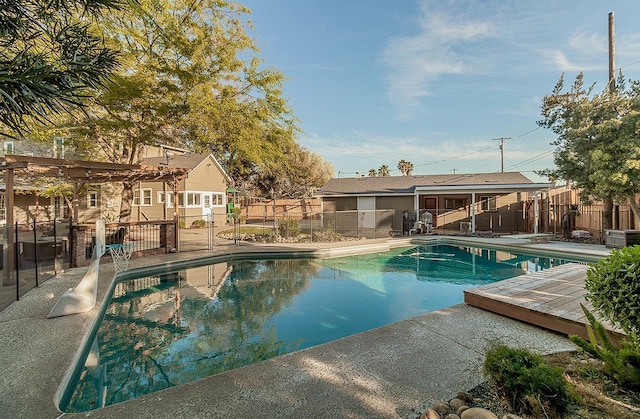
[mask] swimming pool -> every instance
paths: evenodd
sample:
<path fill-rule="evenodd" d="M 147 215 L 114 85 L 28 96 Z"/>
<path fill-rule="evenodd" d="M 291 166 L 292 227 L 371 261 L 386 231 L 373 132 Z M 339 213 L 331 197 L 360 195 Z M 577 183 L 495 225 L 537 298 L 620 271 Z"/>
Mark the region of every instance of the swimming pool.
<path fill-rule="evenodd" d="M 60 407 L 67 412 L 85 411 L 116 403 L 297 350 L 306 348 L 460 303 L 464 289 L 563 264 L 566 260 L 519 254 L 499 250 L 446 245 L 430 245 L 394 250 L 390 252 L 321 260 L 313 259 L 230 260 L 226 262 L 124 281 L 117 284 L 92 345 L 86 349 L 86 360 L 64 396 Z"/>

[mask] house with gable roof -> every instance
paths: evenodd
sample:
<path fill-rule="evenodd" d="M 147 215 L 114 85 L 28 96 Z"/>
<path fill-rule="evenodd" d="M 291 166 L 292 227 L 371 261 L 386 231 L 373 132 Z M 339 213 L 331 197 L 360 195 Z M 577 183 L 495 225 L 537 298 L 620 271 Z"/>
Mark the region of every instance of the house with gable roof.
<path fill-rule="evenodd" d="M 231 179 L 217 160 L 212 154 L 200 154 L 188 153 L 180 154 L 169 152 L 165 149 L 161 156 L 150 156 L 143 159 L 140 164 L 154 166 L 164 166 L 190 169 L 186 178 L 179 183 L 177 187 L 178 193 L 176 198 L 171 187 L 161 182 L 140 182 L 134 190 L 134 196 L 132 204 L 132 218 L 142 220 L 171 219 L 177 211 L 179 220 L 184 221 L 184 225 L 188 227 L 196 220 L 207 220 L 208 214 L 213 214 L 213 220 L 218 226 L 226 223 L 227 188 L 231 186 Z"/>
<path fill-rule="evenodd" d="M 378 228 L 383 224 L 389 226 L 392 231 L 407 233 L 416 227 L 415 222 L 428 222 L 433 229 L 443 231 L 489 231 L 506 233 L 519 232 L 537 232 L 540 224 L 540 208 L 552 183 L 535 183 L 519 172 L 489 173 L 372 177 L 334 178 L 317 191 L 316 196 L 322 199 L 322 212 L 358 211 L 358 228 Z"/>

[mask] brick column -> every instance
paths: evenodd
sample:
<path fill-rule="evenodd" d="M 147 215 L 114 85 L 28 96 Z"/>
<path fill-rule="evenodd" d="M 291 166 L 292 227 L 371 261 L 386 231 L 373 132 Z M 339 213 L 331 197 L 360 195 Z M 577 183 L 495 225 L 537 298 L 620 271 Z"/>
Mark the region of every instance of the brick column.
<path fill-rule="evenodd" d="M 76 225 L 71 227 L 71 241 L 70 248 L 71 256 L 70 267 L 75 267 L 88 266 L 90 261 L 86 258 L 87 238 L 87 230 L 86 226 Z"/>
<path fill-rule="evenodd" d="M 176 229 L 176 223 L 168 223 L 160 225 L 160 247 L 165 249 L 167 253 L 173 248 L 175 247 Z"/>

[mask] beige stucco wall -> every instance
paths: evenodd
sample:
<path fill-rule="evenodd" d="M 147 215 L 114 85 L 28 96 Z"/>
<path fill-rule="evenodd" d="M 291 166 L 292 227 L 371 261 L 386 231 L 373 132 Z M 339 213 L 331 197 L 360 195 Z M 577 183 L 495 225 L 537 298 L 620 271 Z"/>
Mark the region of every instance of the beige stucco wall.
<path fill-rule="evenodd" d="M 323 198 L 323 212 L 336 211 L 357 210 L 357 197 L 342 197 L 340 198 Z"/>
<path fill-rule="evenodd" d="M 398 197 L 384 196 L 382 197 L 377 197 L 376 204 L 376 209 L 383 209 L 406 210 L 413 210 L 414 206 L 414 196 L 400 196 Z"/>

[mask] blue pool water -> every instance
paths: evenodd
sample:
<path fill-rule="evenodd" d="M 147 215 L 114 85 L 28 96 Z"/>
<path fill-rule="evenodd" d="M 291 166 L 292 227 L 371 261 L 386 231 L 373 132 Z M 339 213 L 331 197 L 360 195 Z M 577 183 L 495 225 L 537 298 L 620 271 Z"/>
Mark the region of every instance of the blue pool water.
<path fill-rule="evenodd" d="M 85 365 L 67 391 L 61 407 L 68 412 L 85 411 L 116 403 L 297 350 L 309 347 L 460 303 L 465 289 L 562 264 L 565 260 L 517 254 L 496 250 L 444 245 L 434 245 L 395 250 L 387 253 L 328 259 L 291 259 L 230 261 L 166 274 L 124 281 L 117 285 L 92 346 L 88 348 Z"/>

